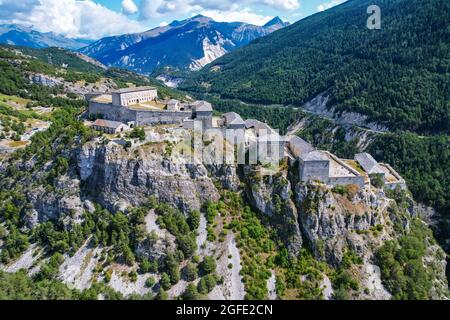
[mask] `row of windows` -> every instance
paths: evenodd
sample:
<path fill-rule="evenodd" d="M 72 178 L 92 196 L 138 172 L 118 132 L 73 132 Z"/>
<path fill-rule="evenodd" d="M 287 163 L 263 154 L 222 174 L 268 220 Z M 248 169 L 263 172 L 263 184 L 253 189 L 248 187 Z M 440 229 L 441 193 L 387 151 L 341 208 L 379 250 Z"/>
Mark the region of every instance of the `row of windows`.
<path fill-rule="evenodd" d="M 150 101 L 151 99 L 151 97 L 144 97 L 146 98 L 141 98 L 129 99 L 124 101 L 124 104 L 134 104 Z"/>

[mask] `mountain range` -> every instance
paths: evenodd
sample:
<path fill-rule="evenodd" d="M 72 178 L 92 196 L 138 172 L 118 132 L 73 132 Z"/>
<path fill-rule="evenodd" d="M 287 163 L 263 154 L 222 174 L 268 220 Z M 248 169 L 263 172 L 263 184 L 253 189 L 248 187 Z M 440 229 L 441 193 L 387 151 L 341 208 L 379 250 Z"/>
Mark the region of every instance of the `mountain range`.
<path fill-rule="evenodd" d="M 46 33 L 42 33 L 25 26 L 14 24 L 4 24 L 0 26 L 0 44 L 4 44 L 36 48 L 59 47 L 73 50 L 77 50 L 91 43 L 89 40 L 77 39 L 72 39 L 50 32 Z"/>
<path fill-rule="evenodd" d="M 142 73 L 150 73 L 161 66 L 170 66 L 182 69 L 197 70 L 227 53 L 245 45 L 256 39 L 267 35 L 290 24 L 276 17 L 263 26 L 258 26 L 240 22 L 217 22 L 205 16 L 198 15 L 182 21 L 175 21 L 166 26 L 158 27 L 142 33 L 130 34 L 103 38 L 82 49 L 81 52 L 98 60 L 108 66 L 120 67 Z"/>

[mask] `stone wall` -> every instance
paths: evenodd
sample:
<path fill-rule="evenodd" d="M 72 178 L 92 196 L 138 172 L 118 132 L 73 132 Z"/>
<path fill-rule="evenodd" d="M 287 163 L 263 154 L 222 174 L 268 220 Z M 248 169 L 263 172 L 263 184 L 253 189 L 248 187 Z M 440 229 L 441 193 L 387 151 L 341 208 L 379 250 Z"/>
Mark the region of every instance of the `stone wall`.
<path fill-rule="evenodd" d="M 365 182 L 365 180 L 363 176 L 355 176 L 351 177 L 329 177 L 327 183 L 328 184 L 333 186 L 340 185 L 346 185 L 353 184 L 358 185 L 361 189 L 364 188 Z"/>
<path fill-rule="evenodd" d="M 129 122 L 135 122 L 136 126 L 159 124 L 182 124 L 183 120 L 191 116 L 191 111 L 153 111 L 133 110 L 125 107 L 115 106 L 112 104 L 94 102 L 90 101 L 89 110 L 90 115 L 101 115 L 103 119 L 128 123 Z"/>
<path fill-rule="evenodd" d="M 101 115 L 103 119 L 115 121 L 126 122 L 130 122 L 135 121 L 136 117 L 136 111 L 121 107 L 114 106 L 110 103 L 100 103 L 91 101 L 89 105 L 89 115 Z"/>
<path fill-rule="evenodd" d="M 201 111 L 196 113 L 195 115 L 196 119 L 201 120 L 203 124 L 203 128 L 208 129 L 212 128 L 213 127 L 212 116 L 212 112 L 208 111 Z"/>
<path fill-rule="evenodd" d="M 136 116 L 135 121 L 138 126 L 146 125 L 161 124 L 178 124 L 176 123 L 182 124 L 184 120 L 188 117 L 190 117 L 192 113 L 189 111 L 136 111 Z"/>
<path fill-rule="evenodd" d="M 245 124 L 230 124 L 232 125 L 228 125 L 227 128 L 227 129 L 240 130 L 244 130 L 245 128 Z"/>
<path fill-rule="evenodd" d="M 307 161 L 303 161 L 299 158 L 299 165 L 300 179 L 303 181 L 315 180 L 319 180 L 326 183 L 329 177 L 330 167 L 330 162 L 327 160 Z"/>
<path fill-rule="evenodd" d="M 284 159 L 286 142 L 282 141 L 272 141 L 258 141 L 256 145 L 257 145 L 258 159 L 262 159 L 266 162 L 277 163 L 283 159 Z"/>

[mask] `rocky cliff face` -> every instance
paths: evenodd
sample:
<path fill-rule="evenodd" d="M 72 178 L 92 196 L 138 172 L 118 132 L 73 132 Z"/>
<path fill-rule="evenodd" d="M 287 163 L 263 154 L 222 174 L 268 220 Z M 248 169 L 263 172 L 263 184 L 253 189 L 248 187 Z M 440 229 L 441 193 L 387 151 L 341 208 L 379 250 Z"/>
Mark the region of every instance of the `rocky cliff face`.
<path fill-rule="evenodd" d="M 390 131 L 386 127 L 380 124 L 368 121 L 368 117 L 362 114 L 357 113 L 353 112 L 345 112 L 337 113 L 335 106 L 329 106 L 328 103 L 330 99 L 329 93 L 324 92 L 306 103 L 302 106 L 303 109 L 311 113 L 322 117 L 327 118 L 339 125 L 350 126 L 357 126 L 362 128 L 366 128 L 374 132 L 385 132 Z"/>
<path fill-rule="evenodd" d="M 299 220 L 305 235 L 311 244 L 317 258 L 324 259 L 332 265 L 336 266 L 340 264 L 346 249 L 350 249 L 366 260 L 373 259 L 373 249 L 378 246 L 384 241 L 392 238 L 392 230 L 387 229 L 389 217 L 386 215 L 390 200 L 385 197 L 383 193 L 370 193 L 366 191 L 353 190 L 346 195 L 334 194 L 331 189 L 320 185 L 308 184 L 310 185 L 297 184 L 295 192 L 296 203 L 300 211 Z M 383 226 L 383 229 L 376 233 L 370 231 L 378 226 Z"/>
<path fill-rule="evenodd" d="M 314 182 L 308 183 L 290 182 L 287 173 L 274 176 L 260 177 L 253 175 L 248 180 L 247 194 L 253 206 L 266 215 L 269 222 L 276 230 L 288 249 L 291 255 L 296 256 L 302 247 L 307 246 L 311 248 L 316 259 L 323 261 L 335 268 L 339 268 L 348 253 L 353 253 L 361 260 L 360 264 L 352 266 L 351 272 L 361 286 L 366 289 L 354 295 L 354 299 L 389 299 L 391 295 L 382 284 L 380 270 L 376 264 L 375 253 L 386 241 L 397 239 L 401 235 L 393 226 L 399 226 L 407 232 L 412 218 L 422 216 L 422 210 L 412 199 L 408 199 L 408 207 L 405 214 L 394 213 L 391 207 L 396 207 L 396 201 L 388 197 L 382 190 L 366 188 L 360 191 L 356 186 L 348 186 L 343 189 L 337 189 Z M 445 297 L 446 285 L 444 252 L 439 246 L 431 243 L 423 260 L 423 264 L 432 270 L 437 270 L 435 285 L 432 289 L 434 297 L 438 299 Z"/>
<path fill-rule="evenodd" d="M 74 225 L 82 222 L 84 212 L 95 212 L 94 203 L 98 203 L 113 212 L 128 212 L 128 208 L 141 206 L 153 195 L 160 201 L 177 207 L 186 214 L 193 210 L 199 210 L 206 201 L 219 202 L 221 188 L 245 193 L 249 204 L 261 213 L 261 220 L 273 230 L 292 257 L 298 257 L 303 248 L 310 248 L 314 258 L 334 270 L 339 270 L 350 254 L 359 261 L 347 268 L 358 283 L 360 289 L 352 293 L 353 299 L 388 299 L 392 296 L 383 285 L 380 269 L 377 265 L 376 252 L 387 240 L 398 240 L 402 233 L 407 234 L 413 217 L 422 217 L 425 211 L 410 198 L 403 200 L 404 211 L 394 210 L 398 203 L 379 189 L 366 187 L 362 191 L 356 186 L 329 187 L 318 182 L 301 183 L 296 180 L 293 166 L 283 165 L 275 175 L 262 175 L 260 169 L 253 167 L 238 168 L 231 165 L 216 166 L 190 163 L 190 159 L 174 146 L 178 138 L 176 134 L 153 133 L 157 142 L 143 144 L 137 141 L 130 146 L 125 147 L 121 140 L 109 141 L 103 138 L 94 140 L 68 152 L 72 164 L 66 174 L 55 179 L 52 189 L 25 183 L 29 205 L 24 218 L 30 229 L 43 222 L 58 220 L 69 230 Z M 153 260 L 161 260 L 167 252 L 175 250 L 176 238 L 156 223 L 157 215 L 151 210 L 145 217 L 146 232 L 150 235 L 138 242 L 134 252 L 137 257 Z M 423 259 L 423 267 L 433 271 L 434 282 L 430 290 L 433 297 L 437 299 L 444 298 L 447 284 L 445 276 L 445 254 L 435 242 L 429 240 Z M 66 279 L 80 287 L 89 286 L 88 276 L 81 272 L 78 280 L 72 280 L 71 268 L 81 268 L 83 258 L 67 258 L 60 279 Z M 137 292 L 146 292 L 143 283 L 146 279 L 140 277 L 134 289 L 119 281 L 119 271 L 114 271 L 111 286 L 126 293 Z M 198 241 L 204 248 L 199 246 L 199 254 L 211 252 L 210 247 L 222 248 L 221 242 L 208 242 L 206 222 L 203 217 L 203 226 L 199 228 Z M 326 298 L 334 297 L 330 279 L 333 274 L 322 270 Z M 42 169 L 32 174 L 32 179 L 38 182 L 54 164 L 48 162 Z M 97 249 L 87 244 L 74 257 L 90 255 Z M 223 258 L 219 270 L 227 270 L 228 259 Z M 23 170 L 34 168 L 32 161 L 21 165 Z M 238 264 L 231 274 L 240 274 Z M 180 286 L 173 294 L 183 289 L 184 282 L 180 282 Z M 234 236 L 231 232 L 226 239 L 231 242 Z M 239 259 L 239 251 L 236 247 L 234 255 Z M 123 270 L 131 271 L 129 267 L 120 266 Z M 234 286 L 240 286 L 238 279 Z M 96 266 L 93 262 L 90 271 Z"/>
<path fill-rule="evenodd" d="M 151 154 L 151 146 L 127 151 L 121 146 L 113 143 L 101 146 L 91 143 L 82 147 L 77 156 L 77 163 L 81 180 L 84 186 L 84 191 L 104 206 L 112 210 L 123 210 L 130 206 L 139 206 L 151 195 L 155 195 L 161 201 L 170 203 L 184 211 L 199 210 L 202 203 L 208 200 L 217 201 L 219 196 L 211 178 L 209 178 L 207 169 L 202 165 L 190 165 L 180 158 L 173 162 L 168 158 L 163 158 L 158 154 Z"/>
<path fill-rule="evenodd" d="M 292 198 L 292 191 L 291 184 L 285 175 L 269 176 L 260 177 L 258 173 L 253 173 L 247 172 L 248 176 L 247 185 L 247 194 L 251 204 L 261 212 L 268 216 L 271 224 L 275 226 L 278 234 L 285 243 L 289 251 L 293 256 L 297 256 L 302 246 L 302 234 L 298 220 L 298 211 Z"/>

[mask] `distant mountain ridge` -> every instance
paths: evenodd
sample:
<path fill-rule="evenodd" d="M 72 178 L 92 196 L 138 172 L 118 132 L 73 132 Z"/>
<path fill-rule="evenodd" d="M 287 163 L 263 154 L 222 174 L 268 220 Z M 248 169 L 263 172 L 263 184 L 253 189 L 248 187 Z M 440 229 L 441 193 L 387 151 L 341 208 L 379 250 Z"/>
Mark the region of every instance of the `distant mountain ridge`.
<path fill-rule="evenodd" d="M 199 70 L 207 64 L 229 52 L 249 43 L 254 40 L 290 25 L 277 17 L 273 19 L 263 26 L 258 26 L 240 22 L 217 22 L 210 18 L 200 15 L 181 21 L 174 21 L 166 26 L 158 27 L 145 32 L 103 38 L 82 49 L 81 52 L 98 60 L 108 66 L 120 67 L 143 73 L 150 73 L 161 66 L 170 66 L 182 69 Z"/>
<path fill-rule="evenodd" d="M 15 24 L 4 24 L 0 26 L 0 44 L 3 44 L 36 48 L 59 47 L 72 50 L 77 50 L 91 43 L 89 40 L 75 39 L 71 39 L 50 32 L 46 33 L 42 33 L 32 29 L 32 28 Z"/>

